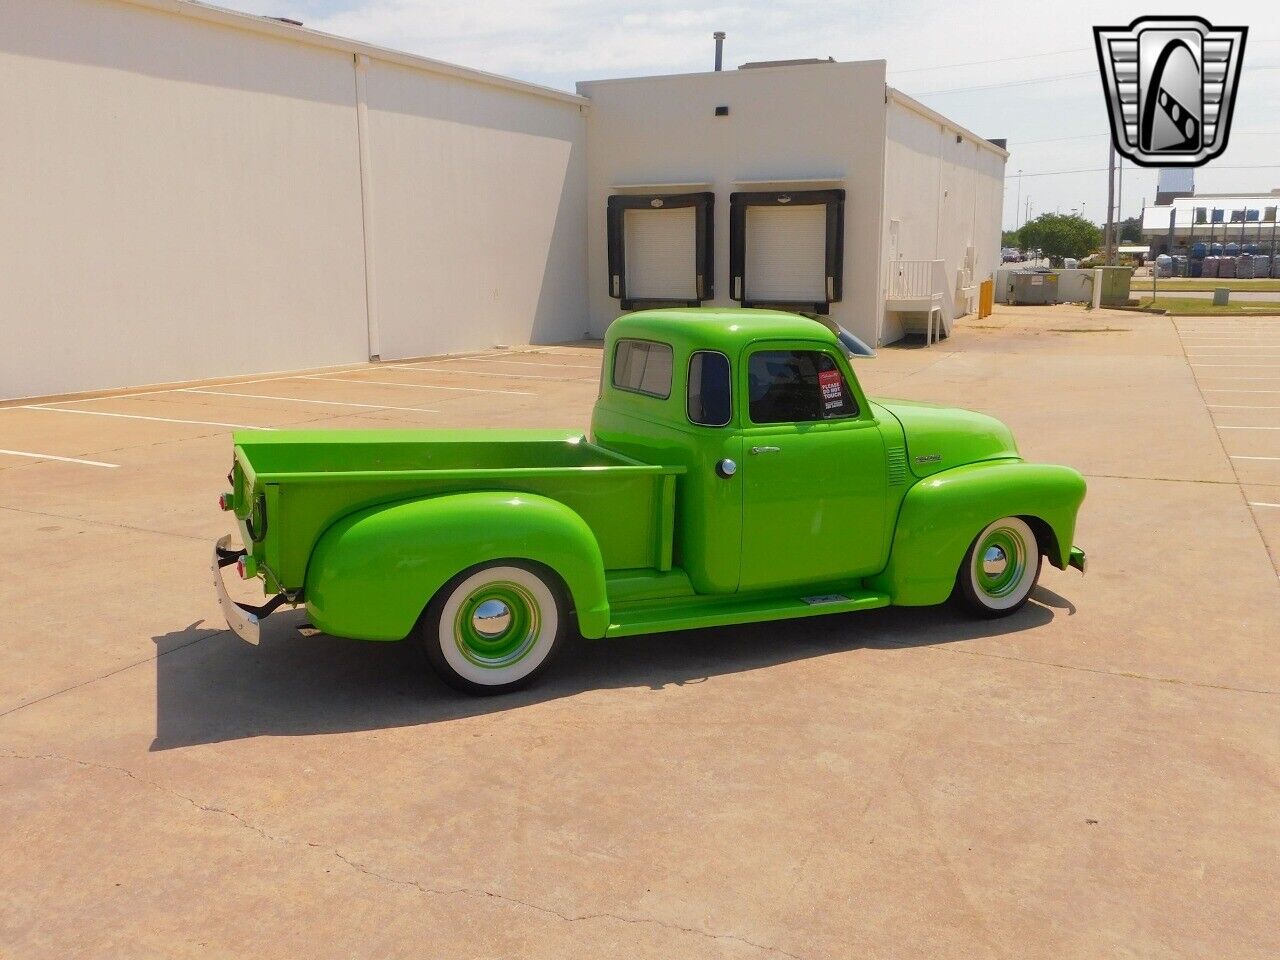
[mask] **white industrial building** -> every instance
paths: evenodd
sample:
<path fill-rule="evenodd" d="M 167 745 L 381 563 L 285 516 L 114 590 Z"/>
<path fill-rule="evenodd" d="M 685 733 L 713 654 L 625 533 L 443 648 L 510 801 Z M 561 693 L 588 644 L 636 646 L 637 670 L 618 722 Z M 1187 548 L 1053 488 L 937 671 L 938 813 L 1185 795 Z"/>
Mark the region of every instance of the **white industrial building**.
<path fill-rule="evenodd" d="M 869 342 L 890 343 L 931 310 L 947 324 L 970 308 L 977 285 L 997 264 L 1005 151 L 886 86 L 884 62 L 808 63 L 690 75 L 583 83 L 575 95 L 183 0 L 4 0 L 0 45 L 0 181 L 0 254 L 7 269 L 0 290 L 0 399 L 454 352 L 505 343 L 554 342 L 599 335 L 622 309 L 660 303 L 776 303 L 829 315 Z"/>

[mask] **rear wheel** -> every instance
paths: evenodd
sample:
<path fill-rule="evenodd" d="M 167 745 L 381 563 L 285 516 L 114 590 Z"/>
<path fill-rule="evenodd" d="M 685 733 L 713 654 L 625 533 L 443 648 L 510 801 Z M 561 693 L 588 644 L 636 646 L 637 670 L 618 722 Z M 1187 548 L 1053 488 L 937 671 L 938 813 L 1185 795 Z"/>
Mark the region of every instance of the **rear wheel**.
<path fill-rule="evenodd" d="M 982 617 L 995 618 L 1013 614 L 1025 604 L 1039 577 L 1042 558 L 1035 533 L 1025 521 L 1017 517 L 1006 517 L 987 526 L 973 542 L 957 575 L 956 596 L 970 612 Z"/>
<path fill-rule="evenodd" d="M 558 583 L 545 570 L 510 562 L 468 570 L 446 585 L 430 603 L 419 625 L 419 639 L 429 663 L 446 683 L 457 689 L 474 694 L 498 694 L 525 686 L 549 665 L 568 620 Z"/>

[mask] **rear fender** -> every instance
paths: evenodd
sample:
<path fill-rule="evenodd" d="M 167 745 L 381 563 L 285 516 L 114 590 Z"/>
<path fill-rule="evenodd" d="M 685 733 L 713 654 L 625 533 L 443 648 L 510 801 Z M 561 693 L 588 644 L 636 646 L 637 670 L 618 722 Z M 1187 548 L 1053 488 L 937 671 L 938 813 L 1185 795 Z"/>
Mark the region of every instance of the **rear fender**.
<path fill-rule="evenodd" d="M 888 593 L 896 605 L 926 605 L 944 602 L 951 593 L 960 564 L 972 541 L 985 526 L 1005 516 L 1025 517 L 1037 534 L 1043 552 L 1054 566 L 1065 569 L 1070 557 L 1077 512 L 1085 494 L 1085 480 L 1076 470 L 1062 466 L 1026 463 L 1019 460 L 1004 460 L 961 466 L 934 475 L 914 485 L 905 495 L 895 530 L 889 563 L 883 572 L 868 581 L 869 587 Z"/>
<path fill-rule="evenodd" d="M 490 491 L 447 495 L 383 505 L 355 512 L 332 525 L 319 539 L 308 564 L 305 588 L 307 610 L 315 627 L 332 635 L 375 640 L 397 640 L 408 636 L 430 599 L 455 575 L 477 564 L 506 559 L 523 559 L 547 566 L 561 578 L 577 613 L 580 631 L 588 637 L 603 637 L 609 618 L 602 557 L 596 538 L 582 517 L 558 501 L 527 493 Z"/>

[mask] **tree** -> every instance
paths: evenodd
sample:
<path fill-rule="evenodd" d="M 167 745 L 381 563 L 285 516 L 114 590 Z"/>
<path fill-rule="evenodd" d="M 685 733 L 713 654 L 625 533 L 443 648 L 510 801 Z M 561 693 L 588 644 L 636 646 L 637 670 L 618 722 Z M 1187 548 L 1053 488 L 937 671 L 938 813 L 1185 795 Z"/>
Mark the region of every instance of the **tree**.
<path fill-rule="evenodd" d="M 1019 235 L 1019 231 L 1015 230 L 1002 231 L 1001 242 L 1001 246 L 1004 247 L 1016 248 L 1020 247 Z"/>
<path fill-rule="evenodd" d="M 1024 224 L 1019 232 L 1020 245 L 1024 249 L 1039 249 L 1044 255 L 1057 260 L 1068 257 L 1079 259 L 1095 251 L 1101 243 L 1101 231 L 1096 225 L 1079 216 L 1046 213 Z"/>
<path fill-rule="evenodd" d="M 1137 217 L 1131 217 L 1120 221 L 1119 226 L 1119 243 L 1140 244 L 1142 241 L 1141 218 Z"/>

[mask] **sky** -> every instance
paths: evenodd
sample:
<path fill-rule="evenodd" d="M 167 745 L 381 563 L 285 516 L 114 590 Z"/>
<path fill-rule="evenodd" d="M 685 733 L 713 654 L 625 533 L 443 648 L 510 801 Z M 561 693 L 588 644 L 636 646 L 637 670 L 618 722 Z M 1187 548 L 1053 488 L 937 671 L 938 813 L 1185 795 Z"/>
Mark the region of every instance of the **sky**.
<path fill-rule="evenodd" d="M 680 0 L 215 0 L 216 4 L 251 13 L 300 19 L 310 28 L 567 90 L 580 80 L 705 71 L 713 68 L 713 30 L 726 31 L 725 69 L 747 61 L 830 56 L 840 61 L 886 59 L 890 84 L 982 136 L 1009 139 L 1003 224 L 1010 229 L 1027 214 L 1079 212 L 1098 223 L 1105 219 L 1109 133 L 1091 27 L 1125 25 L 1140 15 L 1196 14 L 1220 25 L 1250 27 L 1228 148 L 1219 158 L 1196 170 L 1196 192 L 1268 192 L 1280 186 L 1280 3 L 1239 0 L 1224 7 L 1193 4 L 1175 9 L 1120 2 L 1007 3 L 918 1 L 910 3 L 834 2 L 830 0 L 741 0 L 699 6 Z M 1144 198 L 1153 203 L 1156 173 L 1125 163 L 1120 216 L 1138 216 Z"/>

